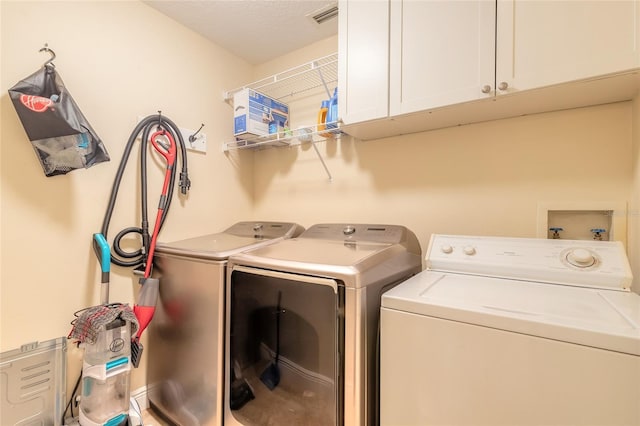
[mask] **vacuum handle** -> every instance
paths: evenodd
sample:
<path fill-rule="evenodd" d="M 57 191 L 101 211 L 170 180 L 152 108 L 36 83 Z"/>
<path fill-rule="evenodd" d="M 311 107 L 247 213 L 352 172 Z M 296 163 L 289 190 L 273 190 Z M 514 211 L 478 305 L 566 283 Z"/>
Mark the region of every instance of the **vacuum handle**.
<path fill-rule="evenodd" d="M 110 248 L 107 241 L 103 234 L 99 233 L 94 234 L 93 247 L 101 266 L 102 278 L 102 282 L 108 282 L 111 261 L 110 256 Z M 106 279 L 104 278 L 106 273 Z"/>
<path fill-rule="evenodd" d="M 176 155 L 176 144 L 171 134 L 164 130 L 160 130 L 155 132 L 151 135 L 150 140 L 152 144 L 156 151 L 162 155 L 165 159 L 167 163 L 167 167 L 173 167 L 175 163 Z"/>
<path fill-rule="evenodd" d="M 111 255 L 109 246 L 104 235 L 100 233 L 93 234 L 93 247 L 97 257 L 101 266 L 101 304 L 106 305 L 109 301 L 109 289 L 110 273 Z"/>

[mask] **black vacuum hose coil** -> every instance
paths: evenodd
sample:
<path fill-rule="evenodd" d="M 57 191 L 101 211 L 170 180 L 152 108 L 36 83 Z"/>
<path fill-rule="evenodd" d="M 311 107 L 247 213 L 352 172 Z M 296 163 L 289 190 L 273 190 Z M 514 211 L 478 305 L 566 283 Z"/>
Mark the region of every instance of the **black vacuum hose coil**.
<path fill-rule="evenodd" d="M 141 177 L 141 227 L 128 227 L 118 232 L 115 237 L 112 246 L 111 262 L 117 265 L 125 267 L 145 267 L 148 261 L 146 257 L 149 253 L 150 238 L 147 205 L 147 147 L 150 133 L 159 129 L 165 131 L 176 141 L 179 148 L 181 168 L 179 179 L 180 193 L 187 194 L 191 184 L 188 177 L 187 164 L 187 154 L 185 144 L 179 129 L 173 121 L 159 113 L 155 115 L 150 115 L 139 122 L 132 132 L 128 140 L 115 177 L 101 230 L 102 235 L 107 238 L 108 229 L 114 209 L 121 181 L 131 152 L 139 136 L 141 141 L 140 169 Z M 167 191 L 167 195 L 159 225 L 160 229 L 164 222 L 171 203 L 175 184 L 176 167 L 172 167 L 170 180 Z M 121 247 L 121 239 L 132 233 L 142 235 L 142 246 L 137 250 L 130 253 Z"/>

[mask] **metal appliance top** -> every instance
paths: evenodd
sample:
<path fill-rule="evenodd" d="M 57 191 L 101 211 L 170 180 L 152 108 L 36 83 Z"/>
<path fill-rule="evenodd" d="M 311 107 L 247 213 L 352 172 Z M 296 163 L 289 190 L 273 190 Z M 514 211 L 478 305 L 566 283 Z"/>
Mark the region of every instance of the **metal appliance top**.
<path fill-rule="evenodd" d="M 390 225 L 368 224 L 330 223 L 332 224 L 317 224 L 310 227 L 300 235 L 300 238 L 314 238 L 319 239 L 358 242 L 367 242 L 397 244 L 406 244 L 411 238 L 411 232 L 406 227 L 398 225 Z"/>
<path fill-rule="evenodd" d="M 294 273 L 335 278 L 341 280 L 348 287 L 361 288 L 379 281 L 391 281 L 412 275 L 422 270 L 422 263 L 420 246 L 415 234 L 404 226 L 396 225 L 352 224 L 318 224 L 310 227 L 298 237 L 281 241 L 276 244 L 245 251 L 231 257 L 229 264 L 251 266 L 273 270 L 283 270 Z"/>
<path fill-rule="evenodd" d="M 215 260 L 225 260 L 230 256 L 241 251 L 266 245 L 287 238 L 292 238 L 301 234 L 304 228 L 297 224 L 288 222 L 244 221 L 235 224 L 220 233 L 210 234 L 168 243 L 158 242 L 156 249 L 157 255 L 168 254 Z"/>

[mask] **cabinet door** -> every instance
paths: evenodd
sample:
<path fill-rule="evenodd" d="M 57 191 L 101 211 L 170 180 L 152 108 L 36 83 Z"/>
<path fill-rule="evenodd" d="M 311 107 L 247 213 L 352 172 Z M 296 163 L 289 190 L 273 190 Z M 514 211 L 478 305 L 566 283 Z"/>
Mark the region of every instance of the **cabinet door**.
<path fill-rule="evenodd" d="M 597 0 L 498 0 L 497 19 L 497 67 L 496 76 L 498 87 L 508 86 L 507 91 L 518 91 L 561 83 L 623 71 L 638 67 L 640 63 L 638 48 L 639 1 Z"/>
<path fill-rule="evenodd" d="M 404 114 L 493 96 L 495 77 L 495 1 L 461 1 L 439 0 L 420 1 L 412 0 L 391 0 L 390 25 L 390 116 Z"/>
<path fill-rule="evenodd" d="M 339 116 L 345 124 L 363 122 L 388 116 L 388 91 L 389 77 L 388 73 L 389 53 L 389 0 L 340 0 L 339 5 L 339 69 L 338 73 L 339 85 Z"/>

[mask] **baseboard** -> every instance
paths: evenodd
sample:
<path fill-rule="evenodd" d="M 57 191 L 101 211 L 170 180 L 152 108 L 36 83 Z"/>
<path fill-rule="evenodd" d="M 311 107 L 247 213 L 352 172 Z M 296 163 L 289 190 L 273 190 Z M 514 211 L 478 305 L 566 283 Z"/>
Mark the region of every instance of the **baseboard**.
<path fill-rule="evenodd" d="M 331 391 L 334 386 L 334 382 L 331 378 L 314 371 L 309 370 L 304 367 L 285 357 L 280 354 L 278 363 L 283 377 L 289 376 L 290 378 L 294 378 L 304 387 L 318 392 L 325 391 Z M 260 342 L 260 351 L 263 359 L 275 359 L 275 352 L 263 342 Z"/>
<path fill-rule="evenodd" d="M 147 386 L 143 386 L 133 391 L 131 391 L 130 396 L 132 398 L 137 402 L 141 411 L 147 410 L 149 407 L 147 392 Z"/>

